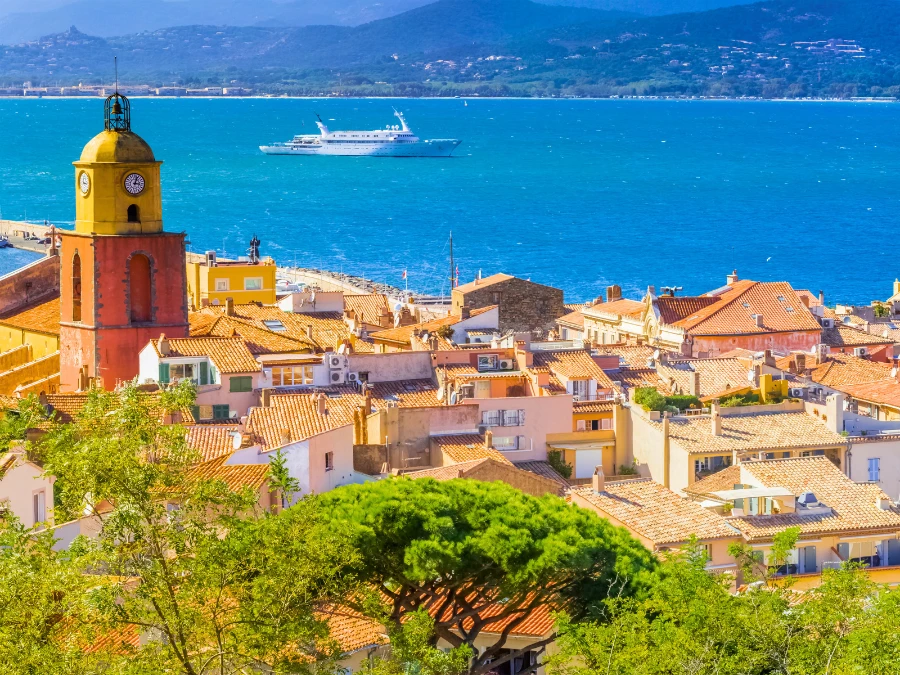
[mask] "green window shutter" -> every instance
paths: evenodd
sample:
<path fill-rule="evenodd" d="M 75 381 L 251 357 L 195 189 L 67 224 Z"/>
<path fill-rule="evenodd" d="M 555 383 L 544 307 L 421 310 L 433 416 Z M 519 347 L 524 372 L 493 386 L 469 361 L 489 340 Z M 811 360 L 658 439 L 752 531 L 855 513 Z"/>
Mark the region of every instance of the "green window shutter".
<path fill-rule="evenodd" d="M 230 418 L 230 409 L 228 405 L 213 405 L 213 420 L 224 420 Z"/>
<path fill-rule="evenodd" d="M 161 384 L 165 384 L 169 383 L 169 364 L 160 362 L 159 365 L 159 375 L 158 382 Z"/>
<path fill-rule="evenodd" d="M 205 361 L 201 361 L 200 364 L 199 385 L 206 385 L 210 383 L 209 378 L 209 372 L 208 363 Z"/>
<path fill-rule="evenodd" d="M 191 409 L 193 418 L 195 422 L 199 422 L 200 420 L 200 410 L 199 406 L 194 405 Z"/>
<path fill-rule="evenodd" d="M 230 392 L 237 393 L 243 393 L 252 391 L 252 377 L 248 376 L 232 376 L 230 379 Z"/>

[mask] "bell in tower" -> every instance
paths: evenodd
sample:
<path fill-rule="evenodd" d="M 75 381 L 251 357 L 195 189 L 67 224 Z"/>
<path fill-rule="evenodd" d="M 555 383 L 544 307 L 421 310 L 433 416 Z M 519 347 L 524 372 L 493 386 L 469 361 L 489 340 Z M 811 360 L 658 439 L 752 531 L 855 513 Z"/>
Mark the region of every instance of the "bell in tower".
<path fill-rule="evenodd" d="M 153 339 L 163 334 L 185 338 L 188 334 L 186 283 L 185 234 L 163 231 L 160 166 L 148 144 L 131 129 L 131 102 L 117 91 L 104 102 L 104 129 L 88 142 L 75 166 L 76 221 L 74 231 L 61 231 L 60 264 L 61 268 L 60 381 L 62 392 L 83 389 L 88 382 L 111 389 L 139 374 L 138 353 Z"/>

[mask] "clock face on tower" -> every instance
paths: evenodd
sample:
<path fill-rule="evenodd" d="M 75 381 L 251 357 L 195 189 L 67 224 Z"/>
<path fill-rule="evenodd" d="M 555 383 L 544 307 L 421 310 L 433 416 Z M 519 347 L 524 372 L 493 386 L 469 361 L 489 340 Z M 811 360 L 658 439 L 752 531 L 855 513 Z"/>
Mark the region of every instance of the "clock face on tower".
<path fill-rule="evenodd" d="M 86 196 L 90 190 L 90 178 L 86 172 L 82 172 L 79 176 L 79 187 L 82 194 Z"/>
<path fill-rule="evenodd" d="M 129 173 L 124 180 L 124 186 L 127 192 L 136 196 L 143 192 L 145 185 L 145 180 L 139 173 Z"/>

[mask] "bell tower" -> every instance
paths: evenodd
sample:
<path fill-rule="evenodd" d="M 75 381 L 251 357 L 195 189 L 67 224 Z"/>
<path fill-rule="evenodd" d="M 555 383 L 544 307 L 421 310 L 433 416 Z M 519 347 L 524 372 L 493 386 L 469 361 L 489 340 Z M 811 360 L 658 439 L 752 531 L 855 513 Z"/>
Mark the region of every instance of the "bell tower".
<path fill-rule="evenodd" d="M 60 231 L 61 293 L 61 391 L 82 391 L 93 383 L 109 389 L 138 375 L 138 352 L 161 333 L 173 336 L 188 336 L 184 233 L 168 233 L 163 230 L 160 166 L 148 144 L 131 130 L 131 108 L 129 100 L 117 92 L 105 100 L 104 129 L 86 145 L 75 167 L 76 222 L 74 231 Z"/>

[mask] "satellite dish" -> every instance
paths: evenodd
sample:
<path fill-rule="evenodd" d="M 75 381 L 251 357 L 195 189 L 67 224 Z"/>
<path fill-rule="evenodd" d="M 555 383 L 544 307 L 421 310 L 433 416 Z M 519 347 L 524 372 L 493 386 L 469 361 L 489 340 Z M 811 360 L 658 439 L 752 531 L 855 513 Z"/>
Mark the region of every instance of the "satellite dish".
<path fill-rule="evenodd" d="M 849 316 L 845 316 L 842 321 L 845 325 L 849 325 L 851 323 L 851 319 Z"/>
<path fill-rule="evenodd" d="M 750 383 L 754 382 L 755 380 L 756 375 L 754 371 L 750 370 L 747 374 L 747 378 Z"/>
<path fill-rule="evenodd" d="M 653 355 L 654 360 L 658 360 L 660 356 L 660 352 L 659 349 L 655 349 Z"/>
<path fill-rule="evenodd" d="M 399 312 L 402 311 L 403 307 L 404 307 L 403 304 L 398 302 L 399 303 L 395 304 L 394 309 L 395 312 Z"/>
<path fill-rule="evenodd" d="M 234 432 L 232 435 L 232 441 L 233 449 L 237 450 L 241 448 L 243 441 L 243 435 L 239 432 Z"/>
<path fill-rule="evenodd" d="M 439 401 L 443 401 L 445 396 L 445 391 L 443 386 L 438 389 L 437 394 L 437 398 Z"/>

